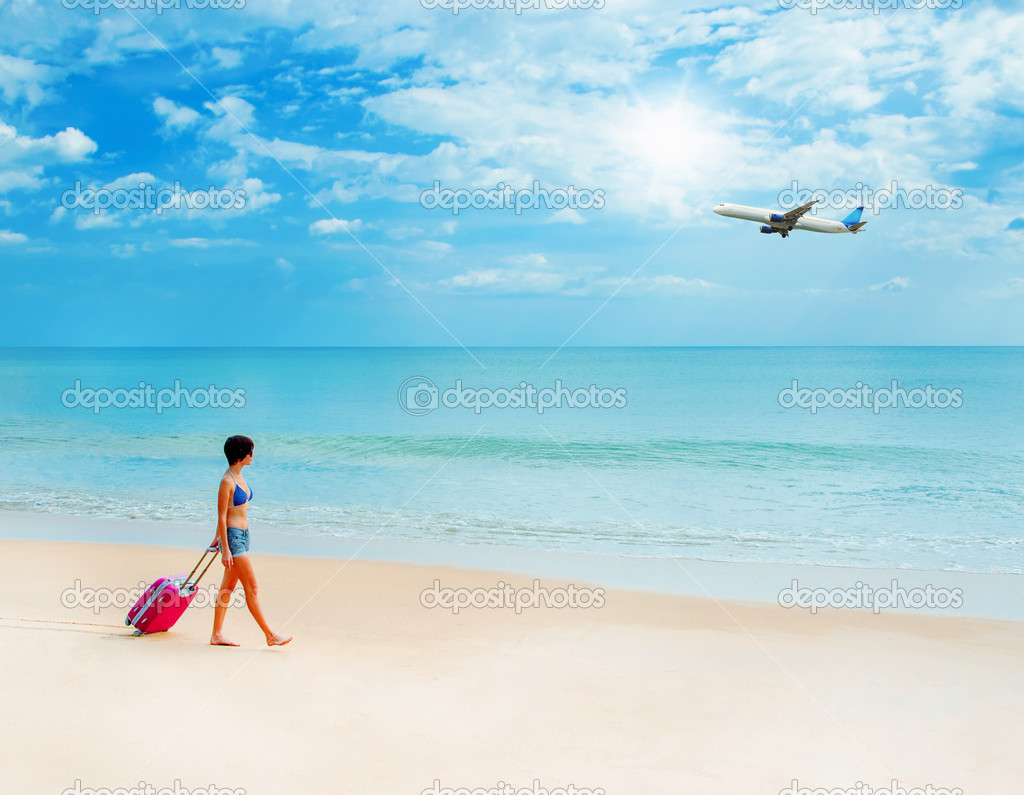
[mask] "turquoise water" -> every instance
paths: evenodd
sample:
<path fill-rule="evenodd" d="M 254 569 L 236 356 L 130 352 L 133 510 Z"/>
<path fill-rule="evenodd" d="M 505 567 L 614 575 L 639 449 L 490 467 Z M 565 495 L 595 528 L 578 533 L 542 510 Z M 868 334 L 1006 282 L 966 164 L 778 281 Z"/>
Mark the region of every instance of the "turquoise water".
<path fill-rule="evenodd" d="M 1024 350 L 1009 348 L 861 348 L 565 349 L 552 358 L 549 349 L 476 349 L 473 358 L 460 349 L 0 349 L 0 509 L 215 524 L 214 497 L 225 464 L 221 450 L 225 436 L 242 432 L 256 439 L 255 464 L 245 474 L 255 493 L 249 521 L 293 533 L 496 545 L 622 555 L 1024 573 L 1021 402 Z M 414 375 L 430 379 L 441 394 L 460 380 L 467 389 L 552 388 L 624 390 L 624 407 L 576 408 L 438 408 L 414 417 L 399 405 L 399 387 Z M 960 390 L 960 408 L 782 408 L 778 395 L 796 379 L 801 387 L 853 389 L 857 384 Z M 78 381 L 90 388 L 174 387 L 245 390 L 243 408 L 104 408 L 65 408 L 60 396 Z"/>

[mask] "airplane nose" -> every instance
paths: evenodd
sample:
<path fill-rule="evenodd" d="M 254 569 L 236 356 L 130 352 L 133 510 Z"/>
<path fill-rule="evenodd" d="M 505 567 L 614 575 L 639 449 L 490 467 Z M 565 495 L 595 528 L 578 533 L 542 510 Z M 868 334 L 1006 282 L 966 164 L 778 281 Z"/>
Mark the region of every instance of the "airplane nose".
<path fill-rule="evenodd" d="M 713 212 L 720 215 L 722 214 L 722 209 L 724 206 L 724 204 L 721 204 L 717 207 L 713 208 Z"/>

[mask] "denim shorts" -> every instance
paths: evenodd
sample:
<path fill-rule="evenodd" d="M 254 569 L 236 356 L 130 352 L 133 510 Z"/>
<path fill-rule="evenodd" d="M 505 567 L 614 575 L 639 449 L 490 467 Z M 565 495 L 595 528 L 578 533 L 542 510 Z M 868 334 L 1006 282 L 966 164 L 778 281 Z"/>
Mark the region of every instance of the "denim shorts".
<path fill-rule="evenodd" d="M 248 553 L 250 548 L 250 538 L 248 529 L 227 526 L 227 535 L 228 549 L 233 557 L 240 557 Z"/>

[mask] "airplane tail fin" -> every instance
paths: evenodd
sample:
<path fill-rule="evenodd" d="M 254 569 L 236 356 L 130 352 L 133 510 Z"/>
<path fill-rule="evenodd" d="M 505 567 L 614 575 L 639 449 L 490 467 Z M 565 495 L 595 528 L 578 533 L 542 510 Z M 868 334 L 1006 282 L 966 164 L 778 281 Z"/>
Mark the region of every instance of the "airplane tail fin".
<path fill-rule="evenodd" d="M 852 213 L 842 220 L 842 223 L 849 227 L 859 223 L 861 218 L 864 207 L 860 206 L 855 209 Z"/>

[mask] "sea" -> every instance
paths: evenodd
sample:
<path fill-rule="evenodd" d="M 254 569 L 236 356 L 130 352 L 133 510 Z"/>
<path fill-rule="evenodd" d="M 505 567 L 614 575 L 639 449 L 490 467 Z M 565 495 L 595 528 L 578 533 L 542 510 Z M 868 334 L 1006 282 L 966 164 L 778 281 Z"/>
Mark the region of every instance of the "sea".
<path fill-rule="evenodd" d="M 1024 574 L 1024 408 L 1024 349 L 1003 347 L 483 348 L 442 348 L 0 348 L 0 523 L 6 511 L 209 525 L 212 538 L 225 437 L 243 433 L 255 441 L 254 464 L 243 473 L 254 492 L 249 527 L 285 534 L 297 551 L 312 535 L 629 557 L 670 558 Z"/>

